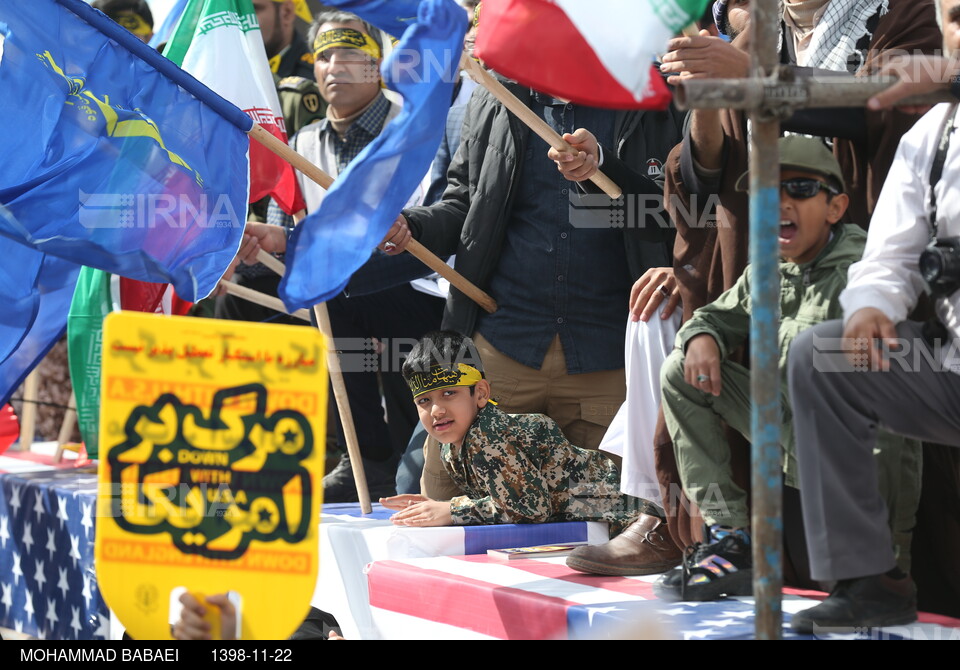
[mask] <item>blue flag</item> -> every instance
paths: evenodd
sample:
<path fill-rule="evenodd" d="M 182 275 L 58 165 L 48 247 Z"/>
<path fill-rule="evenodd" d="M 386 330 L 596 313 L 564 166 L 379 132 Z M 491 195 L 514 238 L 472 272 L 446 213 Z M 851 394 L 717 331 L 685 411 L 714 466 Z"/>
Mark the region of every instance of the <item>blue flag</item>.
<path fill-rule="evenodd" d="M 4 261 L 0 263 L 0 284 L 4 292 L 4 313 L 0 320 L 0 361 L 6 359 L 20 344 L 37 315 L 39 309 L 40 297 L 36 289 L 35 284 L 40 272 L 43 255 L 0 237 L 0 253 Z M 4 208 L 0 204 L 0 212 Z"/>
<path fill-rule="evenodd" d="M 31 266 L 36 266 L 37 270 L 33 277 L 20 277 L 18 281 L 30 284 L 34 294 L 32 318 L 17 339 L 17 344 L 13 351 L 0 362 L 0 407 L 7 403 L 16 389 L 20 387 L 27 375 L 43 358 L 64 333 L 66 328 L 66 315 L 70 305 L 81 266 L 69 261 L 52 256 L 24 247 L 12 249 L 20 245 L 0 237 L 0 255 L 10 259 L 9 253 L 16 253 L 18 259 L 28 257 Z M 1 320 L 8 321 L 5 315 Z"/>
<path fill-rule="evenodd" d="M 44 253 L 143 281 L 172 283 L 181 297 L 193 302 L 211 291 L 238 248 L 247 204 L 249 118 L 148 47 L 130 33 L 80 0 L 0 0 L 0 33 L 3 41 L 0 62 L 0 125 L 4 130 L 4 159 L 0 164 L 0 201 L 7 209 L 0 219 L 0 234 Z"/>
<path fill-rule="evenodd" d="M 0 277 L 7 298 L 0 314 L 0 405 L 4 402 L 62 334 L 81 263 L 144 281 L 172 283 L 183 299 L 196 300 L 211 291 L 234 255 L 240 241 L 247 200 L 249 130 L 252 124 L 248 117 L 81 0 L 0 0 L 0 119 L 3 153 L 0 171 Z"/>
<path fill-rule="evenodd" d="M 317 209 L 294 229 L 287 246 L 288 270 L 281 281 L 278 292 L 289 310 L 315 305 L 338 294 L 379 243 L 427 171 L 440 143 L 458 69 L 467 23 L 466 12 L 452 0 L 325 0 L 325 4 L 355 13 L 393 36 L 403 36 L 381 68 L 385 83 L 403 96 L 403 109 L 340 175 Z"/>
<path fill-rule="evenodd" d="M 443 6 L 445 11 L 456 4 L 452 2 L 421 2 L 421 0 L 333 0 L 323 4 L 356 14 L 394 38 L 399 39 L 406 34 L 407 29 L 418 23 L 430 23 L 440 20 L 445 22 L 435 24 L 438 30 L 449 29 L 453 32 L 460 31 L 461 15 L 444 16 L 441 20 L 437 15 L 428 15 L 432 10 L 425 7 L 426 15 L 420 15 L 421 6 L 430 5 L 436 7 Z M 449 45 L 461 51 L 463 34 L 461 34 L 459 43 Z M 442 36 L 441 32 L 431 31 L 435 37 Z M 466 25 L 462 25 L 462 33 L 466 31 Z M 415 48 L 409 42 L 406 48 Z M 459 51 L 455 55 L 459 63 Z M 397 44 L 398 50 L 402 46 Z M 462 15 L 464 10 L 460 9 Z"/>

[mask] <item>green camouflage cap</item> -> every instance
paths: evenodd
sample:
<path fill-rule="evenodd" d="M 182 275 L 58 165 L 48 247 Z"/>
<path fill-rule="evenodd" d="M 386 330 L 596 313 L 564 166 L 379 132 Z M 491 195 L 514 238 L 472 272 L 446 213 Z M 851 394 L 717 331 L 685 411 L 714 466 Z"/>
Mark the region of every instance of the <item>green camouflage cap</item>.
<path fill-rule="evenodd" d="M 790 169 L 820 175 L 830 180 L 831 185 L 838 188 L 840 192 L 844 192 L 846 188 L 841 168 L 836 158 L 820 139 L 793 135 L 780 138 L 778 144 L 780 157 L 779 161 L 781 170 Z M 749 181 L 749 170 L 736 181 L 735 188 L 739 191 L 748 191 Z"/>

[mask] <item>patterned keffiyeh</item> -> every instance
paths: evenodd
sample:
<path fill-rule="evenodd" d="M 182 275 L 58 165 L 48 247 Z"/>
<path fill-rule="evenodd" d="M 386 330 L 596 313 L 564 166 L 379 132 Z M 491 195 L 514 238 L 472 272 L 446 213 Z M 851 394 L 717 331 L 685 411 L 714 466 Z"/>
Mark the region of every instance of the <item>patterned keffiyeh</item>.
<path fill-rule="evenodd" d="M 807 66 L 837 71 L 846 71 L 854 74 L 861 68 L 866 59 L 866 50 L 858 49 L 857 45 L 863 37 L 869 35 L 867 23 L 869 19 L 879 12 L 882 16 L 888 12 L 889 0 L 831 0 L 817 24 L 808 51 L 808 59 Z"/>

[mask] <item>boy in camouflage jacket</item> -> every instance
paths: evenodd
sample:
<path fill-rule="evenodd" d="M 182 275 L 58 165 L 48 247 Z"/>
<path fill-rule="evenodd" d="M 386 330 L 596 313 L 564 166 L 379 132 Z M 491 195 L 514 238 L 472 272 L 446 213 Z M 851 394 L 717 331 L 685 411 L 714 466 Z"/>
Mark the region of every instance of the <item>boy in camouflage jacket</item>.
<path fill-rule="evenodd" d="M 490 383 L 483 378 L 482 367 L 471 340 L 451 331 L 428 334 L 414 348 L 404 364 L 403 374 L 412 390 L 421 421 L 428 433 L 441 443 L 441 457 L 446 471 L 465 494 L 448 501 L 435 501 L 420 495 L 403 495 L 379 500 L 384 506 L 400 511 L 392 519 L 397 525 L 427 526 L 574 521 L 608 521 L 612 537 L 642 516 L 645 501 L 620 493 L 620 476 L 616 465 L 601 453 L 572 446 L 552 419 L 540 414 L 507 415 L 490 401 Z"/>

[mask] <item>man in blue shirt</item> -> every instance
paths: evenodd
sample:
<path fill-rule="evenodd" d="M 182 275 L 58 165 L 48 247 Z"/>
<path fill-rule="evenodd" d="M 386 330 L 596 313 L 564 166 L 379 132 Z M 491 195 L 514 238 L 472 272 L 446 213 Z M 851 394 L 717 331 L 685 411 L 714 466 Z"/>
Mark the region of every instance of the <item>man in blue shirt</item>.
<path fill-rule="evenodd" d="M 495 398 L 507 413 L 545 413 L 556 421 L 572 444 L 595 449 L 624 398 L 623 330 L 631 285 L 649 268 L 669 264 L 672 235 L 648 216 L 620 223 L 609 206 L 583 217 L 578 190 L 546 155 L 548 148 L 487 91 L 476 90 L 467 108 L 459 147 L 448 172 L 448 185 L 442 199 L 432 206 L 406 209 L 383 244 L 394 253 L 412 236 L 440 256 L 456 253 L 458 271 L 496 299 L 500 309 L 487 315 L 461 293 L 453 288 L 444 313 L 444 327 L 472 336 L 485 363 Z M 659 198 L 663 192 L 655 169 L 679 140 L 683 116 L 676 112 L 618 112 L 574 105 L 505 81 L 506 87 L 558 132 L 566 135 L 581 127 L 590 129 L 604 148 L 602 169 L 623 187 L 626 199 Z M 455 492 L 423 490 L 423 494 L 443 500 Z M 428 454 L 425 475 L 438 469 Z"/>

